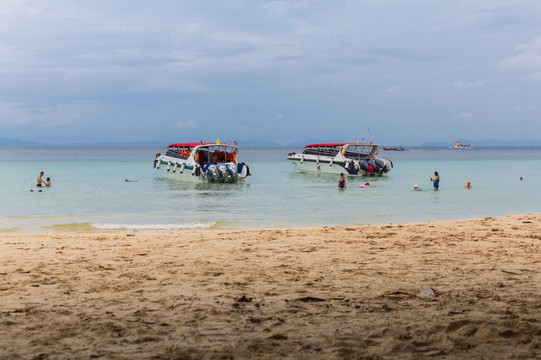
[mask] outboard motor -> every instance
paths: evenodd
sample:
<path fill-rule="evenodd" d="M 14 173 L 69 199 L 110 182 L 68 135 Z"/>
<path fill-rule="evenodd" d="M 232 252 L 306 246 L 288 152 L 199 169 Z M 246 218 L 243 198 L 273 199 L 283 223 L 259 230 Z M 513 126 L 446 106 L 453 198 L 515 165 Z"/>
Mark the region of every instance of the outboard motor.
<path fill-rule="evenodd" d="M 230 182 L 232 182 L 233 183 L 238 181 L 238 174 L 237 169 L 234 163 L 232 162 L 228 162 L 230 163 L 226 163 L 227 173 L 229 177 Z"/>
<path fill-rule="evenodd" d="M 375 162 L 378 168 L 378 173 L 381 175 L 382 172 L 387 172 L 385 171 L 386 169 L 385 163 L 384 161 L 380 159 L 376 159 Z"/>
<path fill-rule="evenodd" d="M 392 167 L 392 165 L 391 161 L 387 159 L 383 159 L 382 162 L 383 160 L 384 165 L 382 169 L 384 173 L 385 172 L 386 173 L 390 171 Z"/>
<path fill-rule="evenodd" d="M 219 172 L 220 182 L 222 182 L 227 183 L 229 179 L 228 179 L 229 177 L 227 172 L 227 168 L 226 164 L 222 163 L 219 163 L 217 166 L 218 174 Z"/>
<path fill-rule="evenodd" d="M 378 168 L 377 165 L 374 160 L 368 160 L 367 162 L 369 169 L 368 173 L 371 175 L 373 175 L 378 172 Z M 373 171 L 370 171 L 371 170 Z"/>
<path fill-rule="evenodd" d="M 218 182 L 220 177 L 218 171 L 217 166 L 213 164 L 212 164 L 208 166 L 207 171 L 207 176 L 209 180 L 209 182 Z"/>
<path fill-rule="evenodd" d="M 369 166 L 368 167 L 368 162 L 365 160 L 359 160 L 359 165 L 360 169 L 364 171 L 365 173 L 368 172 Z"/>

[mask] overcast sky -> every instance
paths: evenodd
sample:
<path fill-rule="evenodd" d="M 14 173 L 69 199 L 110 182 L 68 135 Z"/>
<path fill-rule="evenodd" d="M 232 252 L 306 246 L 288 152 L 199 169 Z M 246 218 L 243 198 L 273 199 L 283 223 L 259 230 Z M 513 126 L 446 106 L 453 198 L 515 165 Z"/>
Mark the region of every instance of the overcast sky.
<path fill-rule="evenodd" d="M 541 139 L 541 0 L 358 0 L 268 1 L 246 0 L 160 0 L 150 1 L 128 0 L 1 0 L 0 11 L 0 137 L 55 143 L 117 141 L 190 141 L 222 139 L 263 139 L 284 144 L 306 139 L 350 141 L 364 137 L 379 143 L 413 145 L 429 141 L 452 141 L 458 138 L 477 139 Z"/>

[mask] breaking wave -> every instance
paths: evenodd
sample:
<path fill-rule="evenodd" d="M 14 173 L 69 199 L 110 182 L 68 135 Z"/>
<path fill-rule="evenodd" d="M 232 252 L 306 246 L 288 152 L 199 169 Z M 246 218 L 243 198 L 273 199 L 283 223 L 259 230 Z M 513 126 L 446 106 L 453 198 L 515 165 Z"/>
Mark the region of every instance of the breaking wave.
<path fill-rule="evenodd" d="M 91 226 L 100 230 L 159 230 L 184 229 L 196 229 L 211 228 L 216 225 L 216 222 L 211 222 L 207 223 L 203 223 L 181 224 L 105 224 L 95 223 Z"/>

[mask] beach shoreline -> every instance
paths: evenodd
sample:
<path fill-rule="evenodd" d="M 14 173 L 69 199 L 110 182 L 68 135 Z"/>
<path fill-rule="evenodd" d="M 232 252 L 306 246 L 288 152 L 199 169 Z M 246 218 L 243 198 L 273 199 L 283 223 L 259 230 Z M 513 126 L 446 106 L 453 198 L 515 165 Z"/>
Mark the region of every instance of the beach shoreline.
<path fill-rule="evenodd" d="M 451 359 L 476 358 L 536 358 L 541 352 L 541 213 L 475 219 L 370 225 L 327 226 L 298 228 L 240 229 L 124 230 L 83 232 L 0 233 L 0 346 L 0 359 L 62 359 L 85 358 L 124 359 L 193 359 L 295 358 L 334 359 L 438 358 Z"/>

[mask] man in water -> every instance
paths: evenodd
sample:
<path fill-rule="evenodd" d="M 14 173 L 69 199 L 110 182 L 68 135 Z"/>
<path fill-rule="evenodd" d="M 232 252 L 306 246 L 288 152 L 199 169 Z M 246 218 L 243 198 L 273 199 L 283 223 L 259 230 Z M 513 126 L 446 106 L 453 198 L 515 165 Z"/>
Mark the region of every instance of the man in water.
<path fill-rule="evenodd" d="M 44 176 L 44 172 L 42 171 L 41 171 L 39 176 L 37 178 L 37 185 L 38 187 L 42 187 L 44 181 L 43 181 L 42 177 Z"/>
<path fill-rule="evenodd" d="M 471 189 L 472 188 L 471 181 L 467 181 L 467 183 L 464 187 L 468 189 Z"/>

